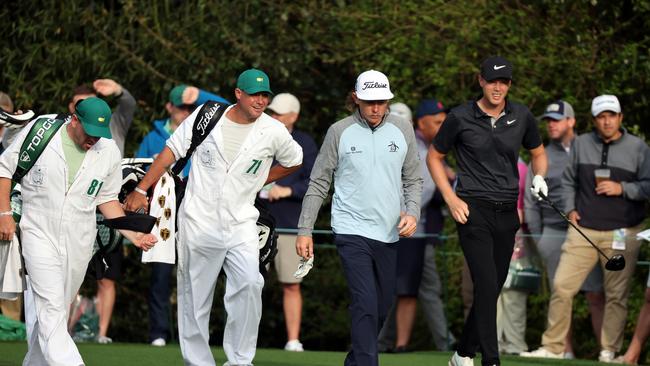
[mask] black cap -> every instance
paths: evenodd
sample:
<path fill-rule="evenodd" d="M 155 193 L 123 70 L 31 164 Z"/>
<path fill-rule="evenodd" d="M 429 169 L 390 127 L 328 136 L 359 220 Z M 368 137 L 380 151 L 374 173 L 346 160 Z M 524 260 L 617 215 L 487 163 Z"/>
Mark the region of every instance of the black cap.
<path fill-rule="evenodd" d="M 512 64 L 504 58 L 499 56 L 492 56 L 487 58 L 482 62 L 480 72 L 481 76 L 487 81 L 490 81 L 498 79 L 503 79 L 512 80 L 512 76 L 513 68 Z"/>

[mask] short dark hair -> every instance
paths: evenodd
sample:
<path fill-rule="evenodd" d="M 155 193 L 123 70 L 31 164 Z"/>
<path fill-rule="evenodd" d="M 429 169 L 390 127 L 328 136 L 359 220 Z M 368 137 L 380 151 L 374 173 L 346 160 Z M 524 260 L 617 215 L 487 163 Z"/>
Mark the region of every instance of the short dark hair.
<path fill-rule="evenodd" d="M 175 106 L 176 108 L 187 111 L 190 113 L 194 112 L 194 110 L 199 106 L 196 104 L 182 104 L 184 105 L 176 106 Z"/>
<path fill-rule="evenodd" d="M 77 86 L 73 89 L 73 92 L 72 97 L 79 95 L 96 94 L 96 92 L 90 85 L 86 84 L 82 84 Z"/>

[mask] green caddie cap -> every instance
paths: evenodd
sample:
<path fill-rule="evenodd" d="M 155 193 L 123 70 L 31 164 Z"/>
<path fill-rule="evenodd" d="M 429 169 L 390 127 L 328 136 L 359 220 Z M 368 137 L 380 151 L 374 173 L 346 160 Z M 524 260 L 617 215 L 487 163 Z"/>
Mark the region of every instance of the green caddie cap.
<path fill-rule="evenodd" d="M 183 93 L 187 87 L 187 85 L 178 85 L 171 90 L 169 94 L 169 102 L 174 106 L 179 107 L 183 105 L 184 105 L 182 97 Z"/>
<path fill-rule="evenodd" d="M 75 114 L 81 122 L 83 128 L 87 135 L 97 137 L 112 138 L 109 125 L 112 114 L 111 109 L 105 101 L 96 97 L 91 97 L 82 100 L 76 104 Z"/>
<path fill-rule="evenodd" d="M 267 74 L 260 70 L 252 68 L 245 71 L 240 74 L 237 81 L 237 87 L 249 95 L 264 92 L 271 94 L 273 94 L 270 88 L 270 82 Z"/>

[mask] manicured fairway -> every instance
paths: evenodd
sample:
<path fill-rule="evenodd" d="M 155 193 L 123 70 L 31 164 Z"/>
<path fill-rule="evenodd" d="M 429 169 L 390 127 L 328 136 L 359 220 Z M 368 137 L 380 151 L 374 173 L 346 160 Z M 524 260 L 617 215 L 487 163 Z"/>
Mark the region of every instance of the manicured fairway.
<path fill-rule="evenodd" d="M 109 345 L 89 344 L 80 344 L 79 348 L 88 366 L 179 366 L 183 364 L 179 346 L 174 344 L 162 348 L 158 348 L 143 344 L 133 344 L 118 343 Z M 345 356 L 345 352 L 314 352 L 292 353 L 277 349 L 259 349 L 255 361 L 255 366 L 333 366 L 342 365 Z M 382 354 L 380 361 L 381 366 L 446 366 L 451 354 L 439 352 L 416 352 L 405 354 Z M 20 366 L 27 345 L 23 342 L 0 342 L 0 366 Z M 567 361 L 524 359 L 517 357 L 506 357 L 501 364 L 505 366 L 560 365 L 600 365 L 592 361 Z M 225 362 L 225 357 L 221 348 L 214 348 L 213 352 L 219 366 Z"/>

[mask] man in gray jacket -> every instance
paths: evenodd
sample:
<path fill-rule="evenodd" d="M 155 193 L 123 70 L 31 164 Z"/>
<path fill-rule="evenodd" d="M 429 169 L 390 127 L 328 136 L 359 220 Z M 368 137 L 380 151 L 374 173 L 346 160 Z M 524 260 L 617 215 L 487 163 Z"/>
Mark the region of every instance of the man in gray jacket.
<path fill-rule="evenodd" d="M 548 105 L 545 110 L 542 119 L 545 123 L 550 141 L 546 148 L 548 160 L 548 172 L 546 178 L 549 188 L 549 198 L 563 210 L 565 202 L 562 198 L 562 175 L 569 162 L 569 155 L 576 136 L 574 129 L 576 121 L 573 107 L 567 101 L 559 100 Z M 562 245 L 566 237 L 568 223 L 547 204 L 534 198 L 530 190 L 525 190 L 524 197 L 525 221 L 544 263 L 549 283 L 551 287 L 560 258 Z M 602 271 L 597 265 L 588 276 L 581 288 L 588 302 L 591 315 L 593 329 L 597 339 L 600 335 L 604 302 L 604 296 L 602 290 Z M 565 345 L 565 358 L 573 358 L 573 351 L 571 339 L 571 332 L 568 333 Z M 525 186 L 529 188 L 532 184 L 532 173 L 529 169 Z"/>
<path fill-rule="evenodd" d="M 628 133 L 622 126 L 623 116 L 618 98 L 612 95 L 601 95 L 592 101 L 594 131 L 579 136 L 574 143 L 569 164 L 563 175 L 564 200 L 569 219 L 575 224 L 609 257 L 616 254 L 625 255 L 627 266 L 621 271 L 604 271 L 604 285 L 606 300 L 600 341 L 601 347 L 599 362 L 612 362 L 622 345 L 630 286 L 641 244 L 636 238 L 645 217 L 644 203 L 650 196 L 650 150 L 644 141 Z M 562 253 L 554 279 L 553 290 L 548 312 L 548 326 L 542 337 L 542 347 L 535 351 L 521 354 L 528 357 L 562 358 L 565 347 L 564 343 L 571 323 L 571 309 L 573 298 L 589 273 L 598 262 L 602 268 L 606 262 L 575 229 L 570 228 L 562 248 Z"/>
<path fill-rule="evenodd" d="M 304 258 L 313 257 L 313 241 L 311 235 L 316 217 L 334 178 L 334 193 L 332 201 L 331 224 L 335 234 L 334 238 L 350 291 L 351 334 L 352 348 L 344 362 L 345 366 L 378 366 L 377 336 L 394 298 L 396 271 L 396 244 L 399 236 L 409 237 L 415 233 L 420 210 L 422 182 L 417 145 L 412 125 L 407 120 L 388 114 L 388 103 L 393 97 L 387 77 L 381 72 L 370 70 L 359 75 L 352 97 L 355 104 L 355 113 L 330 126 L 311 173 L 309 187 L 303 201 L 296 243 L 297 254 Z M 405 210 L 401 212 L 400 205 L 403 201 Z"/>

